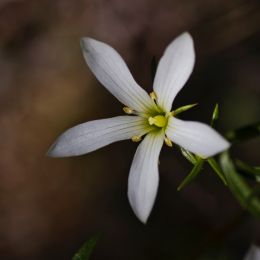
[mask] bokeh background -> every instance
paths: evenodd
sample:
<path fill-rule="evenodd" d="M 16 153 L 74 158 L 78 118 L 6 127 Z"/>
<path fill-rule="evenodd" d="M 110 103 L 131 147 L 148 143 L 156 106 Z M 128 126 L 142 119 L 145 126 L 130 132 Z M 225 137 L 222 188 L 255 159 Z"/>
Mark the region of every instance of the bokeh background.
<path fill-rule="evenodd" d="M 121 53 L 138 83 L 148 91 L 152 91 L 152 80 L 149 67 L 154 56 L 158 60 L 167 44 L 183 31 L 189 31 L 194 38 L 197 59 L 194 72 L 185 87 L 175 100 L 174 108 L 198 101 L 199 106 L 183 114 L 181 118 L 209 122 L 216 101 L 220 106 L 220 118 L 217 128 L 221 133 L 259 120 L 260 79 L 260 2 L 240 0 L 160 0 L 74 0 L 0 0 L 0 7 L 0 192 L 0 259 L 30 259 L 34 260 L 71 259 L 83 242 L 99 233 L 100 238 L 91 259 L 157 260 L 214 259 L 240 260 L 251 243 L 259 243 L 260 226 L 258 221 L 242 210 L 231 194 L 207 166 L 196 182 L 181 192 L 176 192 L 176 187 L 192 167 L 176 150 L 164 147 L 160 159 L 160 185 L 157 200 L 147 225 L 142 225 L 133 214 L 127 200 L 127 181 L 129 169 L 137 144 L 127 141 L 114 144 L 87 155 L 73 158 L 53 159 L 44 155 L 55 138 L 66 129 L 82 122 L 122 114 L 122 105 L 99 84 L 85 64 L 79 45 L 79 37 L 90 36 L 110 44 Z M 253 165 L 259 165 L 259 139 L 233 147 L 234 155 Z"/>

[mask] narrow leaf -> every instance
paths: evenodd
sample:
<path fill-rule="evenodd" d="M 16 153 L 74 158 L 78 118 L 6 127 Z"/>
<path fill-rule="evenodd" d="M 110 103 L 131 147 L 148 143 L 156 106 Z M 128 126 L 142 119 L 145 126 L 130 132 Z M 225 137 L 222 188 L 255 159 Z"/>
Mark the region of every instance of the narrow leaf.
<path fill-rule="evenodd" d="M 192 108 L 197 105 L 199 104 L 197 103 L 193 103 L 195 104 L 191 104 L 180 107 L 177 109 L 171 112 L 172 115 L 175 116 L 178 114 L 188 110 Z"/>
<path fill-rule="evenodd" d="M 241 206 L 248 210 L 254 215 L 258 217 L 260 217 L 260 201 L 258 197 L 254 196 L 254 192 L 253 191 L 250 187 L 244 180 L 242 176 L 237 173 L 231 160 L 229 156 L 228 152 L 225 152 L 221 154 L 220 161 L 222 168 L 222 169 L 224 173 L 229 187 L 231 191 L 237 199 L 240 202 Z"/>
<path fill-rule="evenodd" d="M 223 172 L 221 168 L 214 158 L 212 157 L 210 158 L 208 158 L 207 161 L 211 167 L 215 172 L 224 184 L 227 185 L 227 183 Z"/>
<path fill-rule="evenodd" d="M 74 256 L 72 259 L 73 260 L 89 260 L 90 258 L 90 256 L 99 238 L 99 236 L 94 236 L 94 237 L 90 239 L 86 242 L 83 245 L 80 249 Z"/>
<path fill-rule="evenodd" d="M 198 175 L 201 171 L 204 163 L 204 160 L 200 159 L 198 159 L 196 164 L 194 166 L 190 173 L 187 175 L 178 187 L 177 190 L 180 191 L 193 181 Z"/>
<path fill-rule="evenodd" d="M 215 106 L 212 116 L 211 123 L 212 128 L 215 124 L 215 123 L 219 117 L 219 107 L 218 102 Z"/>
<path fill-rule="evenodd" d="M 197 163 L 197 159 L 196 158 L 192 153 L 181 147 L 180 146 L 180 150 L 183 156 L 194 165 Z"/>
<path fill-rule="evenodd" d="M 230 142 L 235 143 L 248 140 L 249 139 L 254 138 L 260 135 L 260 122 L 259 122 L 252 124 L 238 129 L 236 130 L 230 131 L 226 133 L 226 137 Z"/>
<path fill-rule="evenodd" d="M 251 176 L 255 177 L 259 176 L 260 178 L 260 169 L 256 167 L 253 167 L 240 160 L 236 160 L 236 164 L 239 170 Z"/>
<path fill-rule="evenodd" d="M 256 177 L 256 181 L 259 182 L 260 182 L 260 176 L 257 175 Z M 260 170 L 260 167 L 254 167 L 255 169 Z"/>

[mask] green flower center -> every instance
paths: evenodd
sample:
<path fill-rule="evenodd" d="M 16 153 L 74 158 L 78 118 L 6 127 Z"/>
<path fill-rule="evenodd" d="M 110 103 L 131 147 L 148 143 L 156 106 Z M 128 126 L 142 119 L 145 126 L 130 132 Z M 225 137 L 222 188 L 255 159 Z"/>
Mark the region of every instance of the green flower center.
<path fill-rule="evenodd" d="M 155 92 L 151 92 L 150 96 L 153 101 L 153 106 L 149 107 L 146 111 L 140 112 L 138 112 L 129 107 L 123 107 L 123 111 L 127 114 L 131 115 L 136 115 L 142 117 L 145 121 L 144 120 L 145 125 L 147 128 L 147 132 L 153 132 L 164 131 L 165 134 L 165 132 L 167 128 L 169 118 L 172 117 L 176 116 L 176 115 L 185 111 L 197 105 L 197 103 L 184 106 L 181 107 L 175 110 L 170 112 L 166 111 L 161 107 L 158 105 L 157 100 L 157 96 Z M 137 142 L 141 141 L 142 137 L 142 135 L 136 135 L 132 137 L 132 142 Z M 172 144 L 172 143 L 170 139 L 165 135 L 164 142 L 165 140 L 166 145 L 170 146 L 171 148 Z"/>
<path fill-rule="evenodd" d="M 167 121 L 168 121 L 166 117 L 162 115 L 157 115 L 153 117 L 149 117 L 148 120 L 148 121 L 150 125 L 154 125 L 160 128 L 162 128 L 166 126 L 167 125 Z"/>

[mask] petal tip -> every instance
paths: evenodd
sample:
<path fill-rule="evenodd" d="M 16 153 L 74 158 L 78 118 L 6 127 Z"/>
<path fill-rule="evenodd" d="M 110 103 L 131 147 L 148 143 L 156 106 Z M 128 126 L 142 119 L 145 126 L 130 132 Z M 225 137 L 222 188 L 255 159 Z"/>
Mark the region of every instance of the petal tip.
<path fill-rule="evenodd" d="M 146 225 L 148 220 L 148 217 L 150 216 L 141 217 L 137 216 L 140 221 L 141 223 L 142 221 L 142 224 Z"/>
<path fill-rule="evenodd" d="M 222 152 L 229 149 L 231 147 L 231 143 L 226 140 L 225 138 L 220 135 L 221 139 L 222 138 L 221 142 L 222 141 L 219 146 L 219 152 Z"/>
<path fill-rule="evenodd" d="M 128 188 L 128 199 L 131 207 L 135 215 L 139 220 L 141 222 L 144 224 L 148 223 L 147 222 L 152 209 L 152 206 L 151 208 L 147 208 L 146 205 L 140 205 L 138 198 L 136 197 L 136 193 L 132 193 Z"/>
<path fill-rule="evenodd" d="M 193 45 L 194 45 L 193 38 L 189 32 L 188 31 L 184 31 L 186 32 L 181 33 L 177 38 L 184 40 L 191 43 Z"/>
<path fill-rule="evenodd" d="M 137 195 L 137 192 L 135 192 L 128 190 L 128 199 L 131 207 L 135 215 L 139 220 L 141 222 L 144 224 L 146 224 L 153 208 L 154 203 L 154 199 L 152 199 L 152 203 L 150 203 L 148 204 L 141 200 L 140 199 Z"/>
<path fill-rule="evenodd" d="M 57 145 L 57 141 L 53 143 L 50 147 L 46 153 L 47 158 L 48 157 L 52 157 L 54 158 L 56 157 L 60 157 L 58 153 L 57 152 L 57 148 L 56 150 Z"/>
<path fill-rule="evenodd" d="M 105 43 L 101 42 L 90 37 L 82 37 L 80 40 L 80 45 L 82 49 L 83 52 L 90 53 L 94 51 L 101 46 L 107 45 Z"/>
<path fill-rule="evenodd" d="M 64 157 L 73 156 L 73 154 L 67 152 L 65 148 L 67 147 L 63 145 L 67 144 L 64 141 L 64 134 L 62 134 L 62 135 L 58 137 L 52 145 L 51 145 L 46 154 L 46 156 L 55 158 Z"/>
<path fill-rule="evenodd" d="M 46 152 L 45 156 L 48 157 L 53 157 L 52 154 L 52 149 L 51 148 Z"/>
<path fill-rule="evenodd" d="M 141 209 L 141 210 L 136 207 L 130 202 L 130 204 L 132 208 L 135 215 L 139 220 L 141 222 L 144 224 L 146 224 L 148 220 L 150 214 L 150 210 L 149 212 L 145 212 L 145 211 Z"/>
<path fill-rule="evenodd" d="M 229 149 L 231 146 L 231 145 L 225 138 L 220 135 L 218 136 L 222 139 L 219 140 L 219 144 L 215 151 L 212 152 L 205 155 L 204 158 L 206 158 L 214 156 Z"/>
<path fill-rule="evenodd" d="M 231 143 L 229 142 L 225 139 L 224 138 L 225 143 L 224 148 L 225 146 L 224 150 L 226 150 L 230 148 L 231 147 Z"/>
<path fill-rule="evenodd" d="M 83 51 L 84 51 L 88 52 L 89 46 L 91 43 L 92 42 L 96 41 L 95 40 L 89 37 L 82 37 L 80 40 L 80 45 Z"/>

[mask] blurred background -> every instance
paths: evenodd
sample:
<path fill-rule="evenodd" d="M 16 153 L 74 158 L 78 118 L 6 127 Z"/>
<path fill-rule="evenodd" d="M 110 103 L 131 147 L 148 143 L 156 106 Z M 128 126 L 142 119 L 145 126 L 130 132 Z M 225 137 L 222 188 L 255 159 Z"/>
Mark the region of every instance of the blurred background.
<path fill-rule="evenodd" d="M 221 133 L 259 120 L 260 82 L 260 2 L 240 0 L 160 0 L 133 0 L 129 1 L 113 0 L 37 0 L 0 0 L 0 132 L 2 136 L 0 146 L 0 259 L 35 259 L 39 260 L 70 259 L 86 240 L 99 233 L 100 238 L 91 259 L 131 259 L 168 260 L 203 259 L 240 260 L 251 243 L 259 243 L 260 237 L 259 221 L 243 211 L 231 194 L 207 166 L 197 180 L 180 193 L 175 189 L 191 169 L 191 165 L 181 156 L 176 148 L 164 147 L 160 159 L 160 184 L 157 200 L 147 225 L 141 224 L 132 212 L 127 199 L 127 180 L 130 166 L 137 144 L 127 141 L 113 144 L 90 154 L 78 157 L 55 159 L 45 157 L 46 151 L 59 134 L 68 128 L 83 122 L 122 114 L 122 105 L 99 84 L 85 64 L 79 45 L 79 37 L 90 36 L 112 45 L 124 58 L 138 83 L 150 92 L 152 88 L 150 66 L 153 56 L 158 60 L 166 47 L 176 36 L 184 31 L 189 31 L 194 39 L 197 58 L 194 71 L 190 79 L 175 101 L 174 108 L 198 101 L 200 105 L 180 116 L 185 119 L 209 122 L 216 101 L 220 106 L 220 118 L 217 128 Z M 232 154 L 253 165 L 259 165 L 259 138 L 233 147 Z"/>

